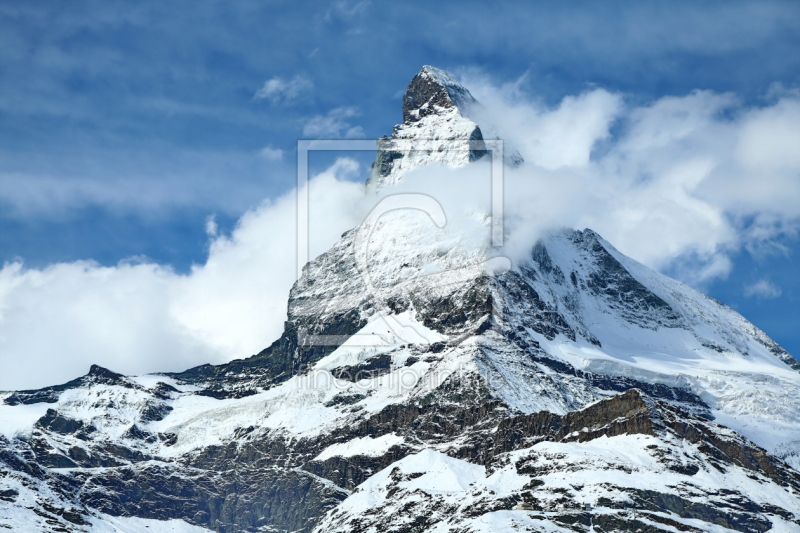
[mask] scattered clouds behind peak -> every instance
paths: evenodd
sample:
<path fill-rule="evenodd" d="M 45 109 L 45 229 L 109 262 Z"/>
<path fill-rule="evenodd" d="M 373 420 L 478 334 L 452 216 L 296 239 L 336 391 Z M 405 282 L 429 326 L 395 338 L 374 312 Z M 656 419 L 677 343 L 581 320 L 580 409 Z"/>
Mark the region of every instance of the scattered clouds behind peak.
<path fill-rule="evenodd" d="M 283 77 L 275 77 L 266 81 L 263 86 L 254 95 L 254 99 L 269 99 L 273 104 L 282 103 L 290 103 L 303 94 L 311 91 L 314 87 L 313 83 L 309 77 L 303 74 L 299 74 L 286 81 Z"/>
<path fill-rule="evenodd" d="M 364 129 L 360 126 L 350 124 L 352 119 L 360 114 L 356 108 L 352 107 L 339 107 L 329 111 L 324 115 L 317 115 L 309 119 L 306 123 L 303 129 L 303 137 L 309 139 L 338 139 L 343 138 L 348 139 L 364 137 Z"/>
<path fill-rule="evenodd" d="M 744 291 L 744 295 L 747 297 L 755 297 L 761 299 L 773 299 L 781 296 L 782 290 L 768 279 L 762 279 L 750 285 L 745 286 Z"/>

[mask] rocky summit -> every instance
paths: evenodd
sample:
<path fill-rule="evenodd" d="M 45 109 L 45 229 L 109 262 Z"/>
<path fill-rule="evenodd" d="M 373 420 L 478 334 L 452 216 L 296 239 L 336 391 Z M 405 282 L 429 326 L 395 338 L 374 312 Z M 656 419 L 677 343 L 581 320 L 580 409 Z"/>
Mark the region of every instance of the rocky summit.
<path fill-rule="evenodd" d="M 415 168 L 434 163 L 458 166 L 479 159 L 486 154 L 484 141 L 499 138 L 485 110 L 468 89 L 457 82 L 446 72 L 431 66 L 424 66 L 420 72 L 412 79 L 403 97 L 403 123 L 395 126 L 392 135 L 379 140 L 379 149 L 367 187 L 373 190 L 398 183 L 406 172 Z M 524 160 L 511 144 L 505 147 L 504 161 L 509 165 L 517 166 Z"/>
<path fill-rule="evenodd" d="M 489 268 L 496 259 L 493 247 L 431 222 L 431 213 L 396 208 L 344 234 L 334 246 L 307 264 L 290 293 L 285 331 L 272 345 L 252 357 L 217 366 L 204 365 L 178 373 L 125 376 L 94 365 L 87 375 L 56 387 L 3 393 L 0 408 L 0 528 L 23 531 L 364 532 L 798 532 L 800 521 L 800 363 L 736 311 L 626 257 L 593 230 L 558 229 L 531 243 L 526 257 L 509 268 Z M 473 143 L 491 138 L 470 92 L 441 70 L 426 66 L 410 83 L 403 101 L 403 123 L 381 141 L 366 195 L 402 182 L 404 173 L 426 164 L 467 165 L 484 155 Z M 508 150 L 507 164 L 519 164 L 522 158 Z"/>

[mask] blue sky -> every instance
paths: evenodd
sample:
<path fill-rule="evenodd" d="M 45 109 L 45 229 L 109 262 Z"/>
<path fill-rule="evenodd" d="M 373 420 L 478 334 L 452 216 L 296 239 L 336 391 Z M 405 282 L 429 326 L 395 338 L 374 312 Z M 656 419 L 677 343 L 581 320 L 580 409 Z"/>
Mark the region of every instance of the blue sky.
<path fill-rule="evenodd" d="M 718 2 L 248 2 L 127 2 L 115 1 L 27 2 L 6 0 L 0 10 L 0 262 L 24 261 L 24 269 L 45 269 L 48 265 L 90 259 L 109 267 L 134 257 L 186 273 L 206 260 L 210 244 L 206 221 L 212 214 L 220 235 L 230 233 L 243 213 L 291 191 L 294 184 L 294 145 L 300 137 L 380 137 L 401 119 L 401 91 L 423 64 L 432 64 L 464 76 L 481 76 L 497 87 L 513 83 L 519 96 L 544 107 L 557 107 L 564 97 L 602 88 L 630 108 L 643 108 L 668 96 L 684 97 L 699 89 L 737 101 L 719 113 L 740 116 L 767 106 L 800 86 L 800 3 L 790 1 Z M 724 252 L 733 265 L 725 272 L 693 283 L 742 313 L 796 355 L 800 352 L 800 244 L 790 216 L 783 214 L 781 230 L 767 240 L 730 247 Z M 692 255 L 661 270 L 691 281 Z M 625 124 L 614 122 L 608 142 L 613 142 Z M 364 179 L 364 167 L 347 175 L 350 180 Z M 746 232 L 748 221 L 738 220 L 735 226 Z"/>

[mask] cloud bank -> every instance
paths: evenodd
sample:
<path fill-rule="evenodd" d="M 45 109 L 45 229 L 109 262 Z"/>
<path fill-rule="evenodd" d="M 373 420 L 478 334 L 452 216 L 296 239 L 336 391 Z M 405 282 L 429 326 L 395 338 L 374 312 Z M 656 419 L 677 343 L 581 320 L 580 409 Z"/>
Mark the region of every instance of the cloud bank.
<path fill-rule="evenodd" d="M 462 76 L 494 121 L 496 129 L 524 155 L 526 164 L 506 171 L 506 255 L 519 259 L 541 233 L 560 226 L 595 229 L 627 255 L 697 285 L 728 273 L 731 254 L 743 247 L 760 254 L 775 248 L 778 237 L 797 235 L 800 217 L 800 94 L 790 91 L 774 91 L 759 107 L 745 107 L 734 95 L 700 91 L 633 106 L 621 95 L 596 87 L 549 107 L 520 90 L 521 82 L 498 86 L 474 71 Z M 64 381 L 84 373 L 93 362 L 124 373 L 180 370 L 207 362 L 216 363 L 256 353 L 280 335 L 295 269 L 295 195 L 291 193 L 246 212 L 230 235 L 220 235 L 213 217 L 205 225 L 210 239 L 207 261 L 181 276 L 167 266 L 133 260 L 105 268 L 89 261 L 55 264 L 43 269 L 26 269 L 22 262 L 7 263 L 0 272 L 0 388 L 37 387 Z M 363 185 L 351 181 L 358 171 L 355 161 L 342 159 L 310 182 L 311 204 L 312 256 L 323 251 L 364 216 Z M 488 196 L 485 162 L 457 170 L 428 167 L 409 177 L 409 184 L 450 206 L 478 204 Z M 323 116 L 308 134 L 348 135 L 352 113 L 342 111 Z M 768 282 L 752 285 L 749 295 L 764 298 L 777 297 L 779 289 Z"/>
<path fill-rule="evenodd" d="M 668 96 L 638 107 L 626 103 L 624 97 L 599 88 L 565 98 L 552 109 L 524 95 L 519 88 L 522 80 L 500 87 L 475 73 L 464 75 L 465 81 L 493 119 L 502 136 L 515 144 L 527 162 L 521 169 L 511 171 L 505 197 L 512 203 L 509 213 L 517 229 L 511 237 L 526 247 L 529 237 L 552 226 L 589 227 L 602 234 L 623 252 L 654 268 L 668 271 L 697 286 L 729 272 L 731 252 L 745 247 L 752 252 L 770 250 L 781 236 L 796 236 L 800 225 L 800 137 L 800 92 L 782 91 L 758 107 L 746 107 L 733 95 L 698 90 L 681 97 Z"/>
<path fill-rule="evenodd" d="M 295 214 L 296 201 L 294 191 L 274 201 L 266 201 L 244 215 L 230 235 L 216 236 L 217 226 L 211 217 L 205 227 L 212 238 L 206 264 L 194 266 L 188 275 L 178 275 L 168 266 L 130 261 L 108 268 L 89 261 L 55 264 L 43 269 L 26 269 L 21 262 L 6 263 L 0 271 L 0 390 L 40 387 L 62 382 L 85 373 L 94 362 L 120 372 L 131 374 L 159 371 L 179 371 L 198 364 L 223 362 L 257 353 L 280 335 L 285 318 L 288 293 L 294 280 L 296 251 Z M 309 187 L 312 206 L 311 223 L 315 231 L 311 249 L 316 255 L 333 243 L 342 233 L 356 224 L 351 208 L 363 194 L 363 186 L 347 180 L 357 167 L 352 161 L 343 161 L 311 180 Z"/>

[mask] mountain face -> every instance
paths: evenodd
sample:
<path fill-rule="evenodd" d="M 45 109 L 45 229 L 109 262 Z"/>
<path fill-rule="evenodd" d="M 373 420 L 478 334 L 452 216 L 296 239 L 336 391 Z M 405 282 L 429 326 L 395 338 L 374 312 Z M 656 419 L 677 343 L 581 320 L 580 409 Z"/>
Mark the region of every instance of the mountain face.
<path fill-rule="evenodd" d="M 440 227 L 420 210 L 395 210 L 344 234 L 332 248 L 308 263 L 289 296 L 287 325 L 281 338 L 257 355 L 218 366 L 204 365 L 179 373 L 127 377 L 94 365 L 87 375 L 60 386 L 4 393 L 0 407 L 0 527 L 26 531 L 409 532 L 551 532 L 800 531 L 800 364 L 759 329 L 727 307 L 628 258 L 592 230 L 557 230 L 531 245 L 529 255 L 510 269 L 491 269 L 495 253 L 489 244 L 456 228 Z M 469 140 L 486 139 L 480 125 L 467 117 L 477 101 L 442 70 L 425 67 L 412 81 L 403 102 L 404 123 L 382 142 L 369 185 L 374 190 L 396 184 L 409 169 L 432 163 L 462 166 L 482 155 L 470 150 Z M 432 143 L 423 150 L 398 149 L 402 139 Z"/>

